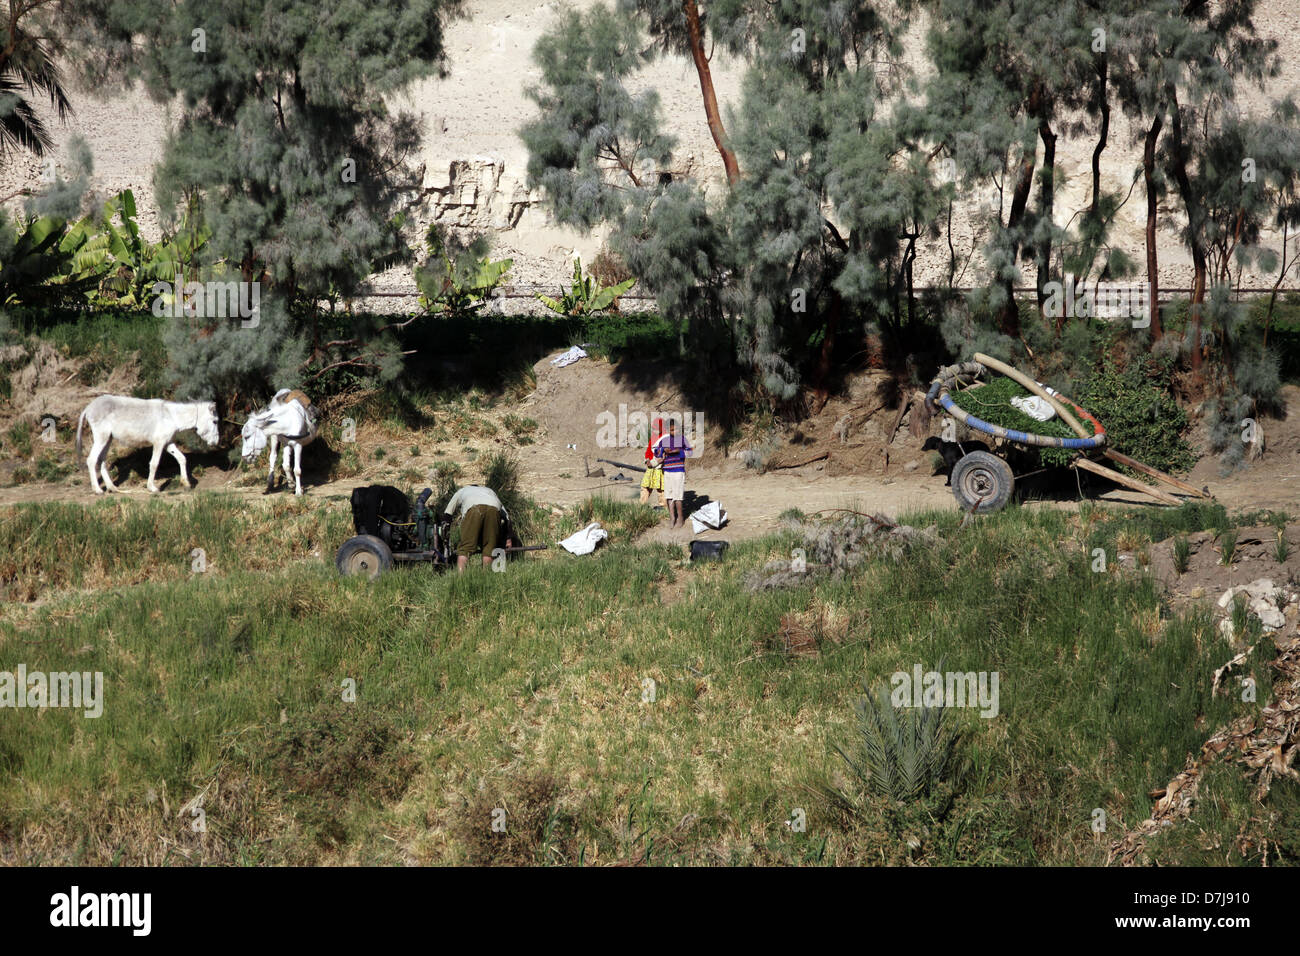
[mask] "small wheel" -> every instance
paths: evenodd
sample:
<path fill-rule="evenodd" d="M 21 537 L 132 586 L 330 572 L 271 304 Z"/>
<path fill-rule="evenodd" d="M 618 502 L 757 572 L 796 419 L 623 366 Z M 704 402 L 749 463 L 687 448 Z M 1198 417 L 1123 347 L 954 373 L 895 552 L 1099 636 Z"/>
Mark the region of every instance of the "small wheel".
<path fill-rule="evenodd" d="M 392 554 L 388 544 L 373 535 L 358 535 L 345 542 L 336 554 L 336 566 L 342 575 L 361 575 L 373 580 L 392 566 Z"/>
<path fill-rule="evenodd" d="M 994 512 L 1002 509 L 1010 500 L 1014 487 L 1014 478 L 1010 467 L 1003 459 L 989 452 L 976 451 L 963 456 L 954 466 L 951 473 L 951 482 L 954 495 L 962 510 L 968 512 L 974 509 L 981 513 Z"/>

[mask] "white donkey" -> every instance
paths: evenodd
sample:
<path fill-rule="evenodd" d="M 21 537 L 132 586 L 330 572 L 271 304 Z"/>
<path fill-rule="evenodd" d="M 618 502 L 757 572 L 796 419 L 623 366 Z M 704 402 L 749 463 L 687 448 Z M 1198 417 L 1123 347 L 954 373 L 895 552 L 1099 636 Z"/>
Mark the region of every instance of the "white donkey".
<path fill-rule="evenodd" d="M 179 463 L 182 479 L 188 487 L 193 487 L 186 470 L 186 459 L 174 441 L 174 435 L 191 428 L 208 444 L 215 445 L 219 442 L 218 423 L 215 402 L 184 403 L 110 395 L 102 395 L 92 401 L 83 411 L 79 419 L 75 443 L 78 456 L 82 453 L 82 428 L 89 423 L 94 441 L 87 462 L 91 484 L 96 494 L 104 493 L 97 479 L 98 470 L 108 491 L 119 491 L 111 479 L 107 465 L 107 455 L 110 444 L 115 440 L 127 448 L 153 445 L 147 485 L 150 492 L 156 493 L 155 475 L 163 450 L 168 451 Z"/>
<path fill-rule="evenodd" d="M 270 443 L 268 480 L 265 493 L 270 493 L 275 487 L 278 439 L 284 439 L 283 468 L 286 484 L 289 480 L 291 451 L 294 455 L 292 471 L 296 495 L 302 495 L 301 476 L 301 450 L 318 436 L 318 416 L 315 408 L 305 394 L 297 390 L 281 389 L 273 398 L 269 406 L 249 417 L 242 429 L 242 458 L 251 464 Z"/>

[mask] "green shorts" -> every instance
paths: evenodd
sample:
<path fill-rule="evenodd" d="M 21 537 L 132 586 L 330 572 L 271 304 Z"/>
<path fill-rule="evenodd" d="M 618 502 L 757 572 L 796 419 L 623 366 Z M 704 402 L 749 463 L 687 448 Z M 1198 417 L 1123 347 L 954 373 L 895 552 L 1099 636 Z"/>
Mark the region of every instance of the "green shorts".
<path fill-rule="evenodd" d="M 477 505 L 468 509 L 462 519 L 460 529 L 460 542 L 456 553 L 462 556 L 469 557 L 481 551 L 489 557 L 498 546 L 500 522 L 500 510 L 489 505 Z"/>

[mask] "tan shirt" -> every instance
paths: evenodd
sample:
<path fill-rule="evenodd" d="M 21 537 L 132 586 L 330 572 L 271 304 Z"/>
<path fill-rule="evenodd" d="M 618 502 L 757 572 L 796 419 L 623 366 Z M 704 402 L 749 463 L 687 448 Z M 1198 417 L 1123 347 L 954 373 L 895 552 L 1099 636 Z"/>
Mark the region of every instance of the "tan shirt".
<path fill-rule="evenodd" d="M 487 505 L 500 510 L 504 515 L 505 511 L 499 498 L 491 489 L 484 486 L 466 486 L 457 490 L 448 503 L 444 513 L 449 516 L 462 515 L 471 508 L 478 505 Z"/>

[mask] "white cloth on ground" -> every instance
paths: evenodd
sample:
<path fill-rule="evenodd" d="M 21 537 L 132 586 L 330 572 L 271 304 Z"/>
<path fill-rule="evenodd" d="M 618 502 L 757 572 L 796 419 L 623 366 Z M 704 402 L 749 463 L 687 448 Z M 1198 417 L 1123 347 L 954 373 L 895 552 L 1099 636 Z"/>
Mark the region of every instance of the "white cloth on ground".
<path fill-rule="evenodd" d="M 1038 396 L 1020 396 L 1011 398 L 1011 404 L 1030 417 L 1041 422 L 1047 421 L 1055 416 L 1055 412 L 1050 403 Z"/>
<path fill-rule="evenodd" d="M 581 346 L 573 346 L 566 352 L 551 361 L 551 364 L 561 368 L 565 367 L 574 363 L 580 359 L 589 355 Z"/>
<path fill-rule="evenodd" d="M 727 523 L 728 517 L 726 511 L 722 509 L 720 503 L 715 501 L 710 501 L 690 515 L 694 535 L 710 529 L 719 529 Z"/>
<path fill-rule="evenodd" d="M 577 555 L 584 555 L 592 553 L 600 542 L 608 537 L 608 532 L 600 526 L 600 522 L 592 522 L 584 528 L 560 542 L 560 546 L 571 553 Z"/>

